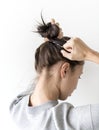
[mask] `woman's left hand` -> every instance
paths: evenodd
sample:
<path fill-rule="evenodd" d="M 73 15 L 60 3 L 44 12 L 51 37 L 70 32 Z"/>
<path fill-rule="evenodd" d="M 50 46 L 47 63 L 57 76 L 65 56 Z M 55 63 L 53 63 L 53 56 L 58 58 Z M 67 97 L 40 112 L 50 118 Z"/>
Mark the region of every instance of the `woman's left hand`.
<path fill-rule="evenodd" d="M 60 26 L 58 22 L 55 22 L 55 19 L 52 18 L 51 20 L 51 24 L 56 24 L 60 29 L 60 30 L 59 34 L 57 38 L 61 39 L 63 36 L 62 28 L 60 28 Z M 45 43 L 46 41 L 50 41 L 46 38 L 44 38 Z"/>

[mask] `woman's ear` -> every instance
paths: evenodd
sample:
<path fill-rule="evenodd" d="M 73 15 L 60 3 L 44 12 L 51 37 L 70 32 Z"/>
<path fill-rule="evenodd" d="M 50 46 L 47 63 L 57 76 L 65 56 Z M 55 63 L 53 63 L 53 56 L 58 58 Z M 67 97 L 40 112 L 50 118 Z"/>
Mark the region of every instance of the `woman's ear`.
<path fill-rule="evenodd" d="M 67 72 L 70 68 L 70 64 L 66 62 L 64 63 L 63 63 L 61 67 L 61 72 L 60 70 L 61 74 L 61 78 L 64 78 L 65 77 Z"/>

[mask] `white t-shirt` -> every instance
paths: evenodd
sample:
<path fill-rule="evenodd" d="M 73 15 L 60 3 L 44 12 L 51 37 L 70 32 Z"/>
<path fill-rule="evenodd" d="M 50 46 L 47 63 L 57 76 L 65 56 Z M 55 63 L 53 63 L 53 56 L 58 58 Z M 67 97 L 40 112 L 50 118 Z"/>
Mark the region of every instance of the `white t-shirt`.
<path fill-rule="evenodd" d="M 57 102 L 59 101 L 49 101 L 41 105 L 33 107 L 32 106 L 28 106 L 29 100 L 29 94 L 21 94 L 13 101 L 10 107 L 10 111 L 13 118 L 15 122 L 19 127 L 22 130 L 99 130 L 99 104 L 95 105 L 89 105 L 77 107 L 75 107 L 71 104 L 66 102 L 60 103 Z"/>

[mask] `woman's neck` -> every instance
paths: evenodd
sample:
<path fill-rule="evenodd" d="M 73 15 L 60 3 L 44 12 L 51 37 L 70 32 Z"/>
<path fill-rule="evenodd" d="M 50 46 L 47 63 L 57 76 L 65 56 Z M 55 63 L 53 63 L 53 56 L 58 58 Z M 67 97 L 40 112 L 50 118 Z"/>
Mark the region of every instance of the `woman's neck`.
<path fill-rule="evenodd" d="M 58 88 L 55 84 L 55 80 L 54 79 L 52 83 L 51 79 L 49 79 L 45 76 L 47 75 L 44 75 L 40 76 L 40 77 L 38 81 L 34 91 L 33 92 L 33 93 L 30 98 L 30 102 L 31 106 L 35 106 L 40 105 L 51 100 L 58 100 L 59 96 L 59 92 Z"/>

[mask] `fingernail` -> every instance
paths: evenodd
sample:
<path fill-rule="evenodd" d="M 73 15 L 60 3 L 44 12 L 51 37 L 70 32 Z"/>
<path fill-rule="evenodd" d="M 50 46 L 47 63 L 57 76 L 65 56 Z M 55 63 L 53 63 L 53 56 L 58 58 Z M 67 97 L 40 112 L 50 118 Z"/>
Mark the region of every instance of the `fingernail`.
<path fill-rule="evenodd" d="M 64 52 L 64 50 L 61 50 L 62 55 Z"/>

